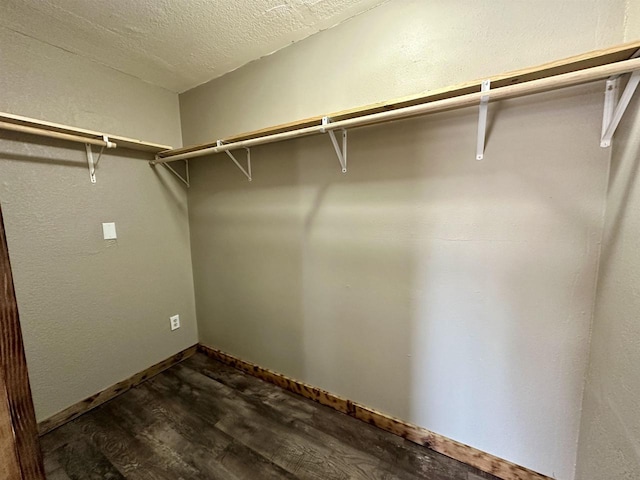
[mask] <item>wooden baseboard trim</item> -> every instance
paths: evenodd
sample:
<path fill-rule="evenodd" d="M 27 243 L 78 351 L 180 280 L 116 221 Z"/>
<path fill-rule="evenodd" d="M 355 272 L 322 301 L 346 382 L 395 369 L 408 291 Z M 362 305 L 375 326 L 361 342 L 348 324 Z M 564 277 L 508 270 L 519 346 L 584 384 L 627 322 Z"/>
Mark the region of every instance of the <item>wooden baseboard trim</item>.
<path fill-rule="evenodd" d="M 531 470 L 423 428 L 406 422 L 308 384 L 293 379 L 281 374 L 240 359 L 216 349 L 199 344 L 197 349 L 209 357 L 263 380 L 370 424 L 408 440 L 505 480 L 552 480 L 551 478 Z"/>
<path fill-rule="evenodd" d="M 197 350 L 197 345 L 192 346 L 154 365 L 83 400 L 69 407 L 38 423 L 38 433 L 41 436 L 114 398 L 123 393 L 195 354 Z"/>

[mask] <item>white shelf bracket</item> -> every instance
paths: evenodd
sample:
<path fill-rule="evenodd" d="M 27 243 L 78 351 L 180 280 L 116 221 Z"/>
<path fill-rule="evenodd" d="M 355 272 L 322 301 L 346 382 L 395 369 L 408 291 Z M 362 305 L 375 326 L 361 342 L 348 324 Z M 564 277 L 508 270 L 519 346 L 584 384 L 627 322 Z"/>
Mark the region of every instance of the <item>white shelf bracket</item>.
<path fill-rule="evenodd" d="M 484 156 L 486 134 L 487 120 L 489 97 L 488 93 L 486 95 L 482 95 L 480 101 L 477 140 L 476 160 L 483 160 Z M 481 82 L 481 92 L 489 92 L 490 90 L 490 80 L 488 79 Z"/>
<path fill-rule="evenodd" d="M 225 152 L 248 179 L 251 183 L 252 179 L 251 160 L 250 149 L 246 147 L 247 157 L 247 171 L 243 167 L 231 152 L 227 149 Z M 223 141 L 218 139 L 217 144 L 218 148 L 223 145 Z"/>
<path fill-rule="evenodd" d="M 611 146 L 612 138 L 640 82 L 640 71 L 635 71 L 630 74 L 628 82 L 620 98 L 616 104 L 619 80 L 619 77 L 615 77 L 609 78 L 606 82 L 604 107 L 602 127 L 602 133 L 600 146 L 604 148 Z"/>
<path fill-rule="evenodd" d="M 619 75 L 606 80 L 604 99 L 604 104 L 601 137 L 601 146 L 603 146 L 603 140 L 608 127 L 612 120 L 617 101 L 620 78 Z"/>
<path fill-rule="evenodd" d="M 93 156 L 90 144 L 85 144 L 86 150 L 87 159 L 91 183 L 95 184 L 96 182 L 95 169 L 95 164 L 93 158 Z"/>
<path fill-rule="evenodd" d="M 167 162 L 163 162 L 162 165 L 166 168 L 189 188 L 190 187 L 189 168 L 189 164 L 188 160 L 184 160 L 185 164 L 185 176 L 183 176 L 179 173 Z"/>
<path fill-rule="evenodd" d="M 96 184 L 96 169 L 101 158 L 105 148 L 115 148 L 115 144 L 111 143 L 107 135 L 103 135 L 104 146 L 102 146 L 99 154 L 97 160 L 94 161 L 91 146 L 90 144 L 85 144 L 86 149 L 87 159 L 91 183 Z"/>
<path fill-rule="evenodd" d="M 340 148 L 339 144 L 334 131 L 332 130 L 327 131 L 324 127 L 329 124 L 331 120 L 326 116 L 322 118 L 322 127 L 321 129 L 322 133 L 328 133 L 334 148 L 340 164 L 342 169 L 342 173 L 347 173 L 347 131 L 343 129 L 342 132 L 342 148 Z"/>

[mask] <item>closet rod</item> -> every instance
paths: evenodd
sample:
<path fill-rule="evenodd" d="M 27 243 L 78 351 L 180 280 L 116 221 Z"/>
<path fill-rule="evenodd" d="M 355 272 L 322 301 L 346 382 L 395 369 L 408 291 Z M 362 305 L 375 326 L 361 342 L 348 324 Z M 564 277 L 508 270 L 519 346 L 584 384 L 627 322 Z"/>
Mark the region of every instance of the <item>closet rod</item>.
<path fill-rule="evenodd" d="M 233 150 L 282 141 L 305 136 L 324 133 L 331 130 L 337 130 L 360 127 L 433 113 L 478 105 L 482 97 L 488 95 L 490 101 L 513 98 L 583 84 L 634 71 L 640 69 L 640 57 L 613 63 L 548 77 L 493 89 L 488 92 L 478 92 L 447 98 L 426 103 L 368 115 L 332 122 L 325 125 L 317 125 L 251 139 L 228 143 L 180 154 L 171 155 L 165 151 L 162 156 L 157 156 L 151 163 L 156 164 L 192 158 Z"/>
<path fill-rule="evenodd" d="M 48 130 L 5 122 L 0 122 L 0 129 L 13 131 L 30 134 L 69 141 L 74 142 L 93 145 L 110 148 L 116 148 L 117 144 L 113 142 L 100 139 L 91 138 Z"/>

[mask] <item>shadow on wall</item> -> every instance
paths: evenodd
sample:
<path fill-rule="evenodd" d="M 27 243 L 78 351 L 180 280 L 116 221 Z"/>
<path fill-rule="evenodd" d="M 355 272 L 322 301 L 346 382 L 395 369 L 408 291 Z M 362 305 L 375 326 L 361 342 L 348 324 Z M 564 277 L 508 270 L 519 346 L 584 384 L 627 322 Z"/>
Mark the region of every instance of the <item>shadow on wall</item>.
<path fill-rule="evenodd" d="M 343 176 L 327 135 L 263 146 L 252 151 L 254 180 L 250 185 L 225 156 L 193 161 L 189 205 L 194 276 L 202 342 L 486 450 L 535 467 L 532 457 L 550 455 L 540 447 L 543 441 L 558 445 L 575 445 L 581 385 L 584 371 L 606 169 L 606 153 L 598 148 L 600 108 L 590 87 L 503 103 L 483 161 L 475 161 L 477 112 L 472 109 L 350 131 L 348 173 Z M 571 457 L 563 449 L 554 447 L 560 459 Z M 563 464 L 557 457 L 545 463 Z"/>
<path fill-rule="evenodd" d="M 74 169 L 67 177 L 72 181 L 86 182 L 86 178 L 78 174 L 77 169 L 88 170 L 85 145 L 78 143 L 0 130 L 0 160 L 11 164 L 24 163 L 42 167 L 50 166 L 67 167 Z M 117 160 L 137 162 L 149 162 L 153 157 L 152 153 L 122 148 L 110 149 L 104 149 L 100 158 L 101 148 L 96 146 L 92 146 L 94 160 L 100 159 L 96 171 L 98 179 L 101 175 L 101 167 L 105 169 L 105 164 Z M 178 211 L 177 220 L 187 214 L 187 207 L 181 200 L 180 190 L 176 190 L 176 179 L 160 166 L 148 166 L 158 181 L 162 184 L 171 204 L 177 206 Z M 35 174 L 36 170 L 24 170 L 25 174 Z M 20 153 L 26 148 L 29 153 Z M 175 167 L 180 171 L 181 167 Z"/>
<path fill-rule="evenodd" d="M 0 150 L 0 160 L 15 162 L 19 162 L 40 163 L 50 165 L 87 168 L 85 148 L 83 144 L 76 144 L 79 153 L 77 161 L 67 158 L 69 145 L 75 144 L 65 141 L 45 138 L 2 130 L 0 130 L 0 140 L 2 147 Z M 30 154 L 18 153 L 14 147 L 22 144 L 29 145 Z M 60 153 L 66 156 L 58 158 L 52 158 L 50 147 L 56 147 L 60 148 Z"/>
<path fill-rule="evenodd" d="M 15 132 L 0 129 L 0 142 L 4 142 L 0 153 L 0 159 L 5 160 L 40 163 L 65 166 L 87 168 L 86 153 L 84 144 Z M 143 160 L 150 161 L 153 155 L 149 153 L 135 150 L 118 148 L 104 150 L 105 155 L 132 160 Z M 21 149 L 26 145 L 33 154 L 22 154 L 14 153 L 15 149 L 12 144 Z M 72 148 L 78 151 L 77 160 L 68 158 L 69 152 Z M 92 146 L 96 159 L 101 147 Z M 59 155 L 55 155 L 56 149 Z"/>
<path fill-rule="evenodd" d="M 611 148 L 616 151 L 612 158 L 608 189 L 610 196 L 607 206 L 607 218 L 610 219 L 606 229 L 600 263 L 601 276 L 605 278 L 610 264 L 609 259 L 618 242 L 622 221 L 626 214 L 629 204 L 628 200 L 633 192 L 640 169 L 640 142 L 636 141 L 631 136 L 630 140 L 621 144 L 614 141 Z M 637 94 L 628 106 L 626 115 L 633 117 L 627 120 L 631 133 L 640 131 L 640 101 Z"/>

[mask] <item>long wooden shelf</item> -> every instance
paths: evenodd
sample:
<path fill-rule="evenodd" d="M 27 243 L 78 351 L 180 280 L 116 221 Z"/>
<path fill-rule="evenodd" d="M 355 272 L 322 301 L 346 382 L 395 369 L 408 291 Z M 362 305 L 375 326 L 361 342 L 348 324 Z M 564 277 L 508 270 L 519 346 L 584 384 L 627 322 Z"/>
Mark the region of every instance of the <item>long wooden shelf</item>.
<path fill-rule="evenodd" d="M 400 109 L 422 105 L 472 94 L 479 93 L 483 79 L 432 90 L 422 93 L 299 120 L 227 137 L 221 140 L 225 145 L 320 126 L 324 116 L 329 117 L 334 123 Z M 56 135 L 76 141 L 90 140 L 88 143 L 100 144 L 105 136 L 119 147 L 149 152 L 157 155 L 158 159 L 169 159 L 176 156 L 208 149 L 217 146 L 217 141 L 173 149 L 171 146 L 148 142 L 117 135 L 113 135 L 7 113 L 0 112 L 0 130 L 5 125 L 8 129 L 24 127 L 23 131 L 30 133 Z M 586 53 L 541 65 L 490 77 L 492 90 L 579 71 L 621 62 L 632 58 L 640 49 L 640 41 L 636 41 Z"/>
<path fill-rule="evenodd" d="M 31 118 L 3 112 L 0 112 L 0 124 L 3 123 L 25 127 L 29 129 L 35 129 L 47 132 L 52 132 L 62 134 L 61 139 L 65 135 L 86 138 L 93 141 L 102 141 L 105 135 L 108 137 L 110 142 L 116 143 L 118 147 L 155 153 L 170 150 L 171 146 L 148 142 L 117 135 L 106 134 L 89 130 Z M 33 133 L 38 134 L 35 130 Z"/>
<path fill-rule="evenodd" d="M 433 102 L 475 93 L 480 91 L 482 82 L 485 78 L 400 98 L 299 120 L 236 135 L 222 139 L 223 143 L 228 144 L 321 125 L 323 117 L 327 116 L 334 122 Z M 541 65 L 490 77 L 492 89 L 509 86 L 614 63 L 630 59 L 640 48 L 640 40 L 570 57 Z M 158 157 L 166 158 L 215 147 L 218 140 L 212 142 L 158 152 Z"/>

